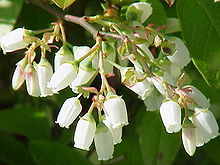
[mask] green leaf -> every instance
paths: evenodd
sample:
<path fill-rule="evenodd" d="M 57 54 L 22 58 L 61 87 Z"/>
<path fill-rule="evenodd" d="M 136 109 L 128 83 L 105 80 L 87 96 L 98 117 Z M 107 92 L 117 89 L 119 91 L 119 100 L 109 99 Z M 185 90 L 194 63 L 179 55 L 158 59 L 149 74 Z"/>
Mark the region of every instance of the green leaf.
<path fill-rule="evenodd" d="M 159 0 L 148 0 L 145 2 L 149 2 L 151 5 L 153 9 L 153 12 L 151 16 L 147 19 L 146 23 L 148 23 L 145 25 L 155 23 L 156 28 L 157 27 L 162 25 L 166 25 L 167 17 L 166 12 L 163 6 Z"/>
<path fill-rule="evenodd" d="M 220 9 L 220 4 L 213 1 L 207 0 L 178 0 L 177 3 L 177 10 L 179 17 L 182 29 L 183 36 L 186 41 L 187 45 L 192 56 L 193 62 L 206 81 L 209 85 L 215 88 L 220 89 L 220 69 L 219 65 L 220 57 L 220 45 L 219 47 L 220 39 L 220 22 L 218 17 Z"/>
<path fill-rule="evenodd" d="M 76 151 L 73 147 L 71 148 L 66 146 L 59 143 L 54 142 L 34 141 L 33 141 L 29 143 L 29 147 L 32 155 L 37 164 L 42 165 L 75 165 L 73 164 L 80 165 L 78 164 L 87 165 L 92 165 L 92 163 L 82 155 Z"/>
<path fill-rule="evenodd" d="M 49 123 L 44 112 L 32 109 L 24 106 L 22 106 L 15 108 L 11 109 L 7 109 L 0 111 L 0 130 L 16 133 L 21 135 L 26 136 L 30 139 L 39 140 L 49 140 L 50 138 L 50 132 Z"/>
<path fill-rule="evenodd" d="M 177 153 L 179 149 L 180 143 L 180 141 L 179 134 L 170 134 L 166 133 L 163 127 L 163 125 L 160 119 L 160 115 L 158 113 L 154 112 L 145 112 L 143 115 L 142 121 L 139 129 L 140 139 L 140 143 L 142 151 L 142 155 L 145 163 L 147 165 L 171 165 L 175 159 Z"/>
<path fill-rule="evenodd" d="M 12 30 L 16 22 L 16 20 L 22 8 L 22 7 L 24 0 L 0 0 L 0 33 L 0 38 L 4 35 Z"/>
<path fill-rule="evenodd" d="M 63 9 L 64 9 L 68 7 L 74 2 L 76 1 L 74 0 L 52 0 L 57 6 Z"/>
<path fill-rule="evenodd" d="M 7 164 L 14 165 L 25 165 L 23 164 L 33 165 L 35 164 L 31 156 L 27 147 L 26 147 L 18 141 L 11 137 L 10 136 L 0 135 L 0 142 L 1 140 L 0 146 L 1 150 L 0 151 L 0 160 Z"/>

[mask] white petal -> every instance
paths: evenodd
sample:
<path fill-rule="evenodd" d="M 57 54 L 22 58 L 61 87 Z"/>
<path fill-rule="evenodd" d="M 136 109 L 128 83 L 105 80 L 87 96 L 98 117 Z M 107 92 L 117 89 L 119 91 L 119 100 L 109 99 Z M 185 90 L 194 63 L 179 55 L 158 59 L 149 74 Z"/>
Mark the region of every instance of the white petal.
<path fill-rule="evenodd" d="M 195 128 L 188 127 L 186 128 L 182 128 L 182 137 L 183 145 L 187 153 L 191 156 L 195 153 L 196 147 L 196 135 Z"/>
<path fill-rule="evenodd" d="M 162 104 L 160 108 L 160 113 L 162 120 L 167 132 L 170 133 L 176 132 L 180 131 L 181 127 L 181 109 L 179 105 L 176 102 L 172 101 L 167 101 L 163 103 Z"/>

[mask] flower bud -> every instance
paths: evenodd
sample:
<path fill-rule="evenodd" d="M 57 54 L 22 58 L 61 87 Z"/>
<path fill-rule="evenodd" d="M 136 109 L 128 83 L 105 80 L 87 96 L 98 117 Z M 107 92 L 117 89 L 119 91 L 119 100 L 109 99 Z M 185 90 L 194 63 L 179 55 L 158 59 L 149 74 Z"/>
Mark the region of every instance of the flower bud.
<path fill-rule="evenodd" d="M 51 78 L 50 82 L 48 83 L 48 87 L 51 88 L 53 93 L 59 93 L 57 92 L 65 88 L 71 84 L 71 83 L 75 78 L 77 74 L 77 70 L 74 64 L 69 63 L 65 63 L 61 65 L 60 65 L 56 71 L 54 73 Z"/>
<path fill-rule="evenodd" d="M 75 132 L 74 139 L 74 147 L 85 150 L 89 150 L 90 145 L 91 146 L 93 139 L 95 135 L 96 129 L 96 124 L 94 119 L 91 113 L 87 113 L 78 121 Z"/>
<path fill-rule="evenodd" d="M 206 109 L 195 108 L 195 113 L 192 119 L 194 124 L 198 130 L 203 139 L 208 139 L 204 141 L 206 141 L 210 139 L 212 139 L 218 136 L 219 134 L 219 128 L 216 120 L 214 116 L 211 111 L 210 111 Z"/>
<path fill-rule="evenodd" d="M 74 57 L 72 53 L 67 46 L 63 45 L 65 46 L 62 46 L 58 52 L 56 54 L 54 58 L 54 67 L 55 71 L 57 70 L 59 66 L 67 62 L 70 62 L 74 60 Z"/>
<path fill-rule="evenodd" d="M 109 129 L 112 135 L 113 139 L 113 141 L 114 145 L 118 144 L 122 142 L 122 127 L 119 127 L 114 129 L 112 128 L 112 124 L 109 118 L 107 116 L 105 120 L 103 120 L 103 122 Z"/>
<path fill-rule="evenodd" d="M 38 82 L 38 76 L 36 71 L 32 65 L 33 64 L 27 64 L 26 68 L 25 69 L 25 74 L 26 84 L 27 90 L 29 95 L 36 97 L 39 97 L 40 95 L 40 90 Z"/>
<path fill-rule="evenodd" d="M 187 85 L 189 86 L 185 86 L 184 88 L 187 88 L 191 91 L 187 92 L 187 93 L 196 104 L 200 107 L 205 109 L 209 108 L 210 104 L 208 99 L 204 96 L 202 92 L 201 92 L 195 87 L 191 85 Z M 188 104 L 188 105 L 190 109 L 194 109 L 195 106 L 193 102 L 191 103 Z"/>
<path fill-rule="evenodd" d="M 163 102 L 161 106 L 160 107 L 160 113 L 162 120 L 167 132 L 170 133 L 174 133 L 180 131 L 181 127 L 181 109 L 179 105 L 175 102 L 171 100 Z"/>
<path fill-rule="evenodd" d="M 127 20 L 136 21 L 141 22 L 139 23 L 144 23 L 147 19 L 152 13 L 153 10 L 150 3 L 144 2 L 138 2 L 136 3 L 132 3 L 128 8 L 126 12 L 126 16 Z"/>
<path fill-rule="evenodd" d="M 25 69 L 28 61 L 26 57 L 24 58 L 15 65 L 17 65 L 12 78 L 12 87 L 14 90 L 18 90 L 24 82 L 25 80 Z"/>
<path fill-rule="evenodd" d="M 94 140 L 95 144 L 96 152 L 98 156 L 98 160 L 108 160 L 113 158 L 113 156 L 114 148 L 112 135 L 109 129 L 103 123 L 99 123 L 97 126 L 95 135 Z"/>
<path fill-rule="evenodd" d="M 192 122 L 188 119 L 184 119 L 182 131 L 182 139 L 184 148 L 187 153 L 191 156 L 195 153 L 196 147 L 196 134 L 195 127 Z"/>
<path fill-rule="evenodd" d="M 124 125 L 128 125 L 127 109 L 124 100 L 120 97 L 116 95 L 112 95 L 109 93 L 108 92 L 107 99 L 104 103 L 104 111 L 107 117 L 109 117 L 110 120 L 112 124 L 112 128 L 117 128 Z"/>
<path fill-rule="evenodd" d="M 175 44 L 175 48 L 176 50 L 174 54 L 170 56 L 167 56 L 168 59 L 174 64 L 180 67 L 181 68 L 182 68 L 188 64 L 191 60 L 190 55 L 189 57 L 189 52 L 187 48 L 182 40 L 176 37 L 172 37 L 171 39 L 172 41 L 170 42 Z"/>
<path fill-rule="evenodd" d="M 56 121 L 54 122 L 57 123 L 61 126 L 60 127 L 70 128 L 69 127 L 80 113 L 82 109 L 82 107 L 79 100 L 77 99 L 79 98 L 74 97 L 66 99 L 64 103 L 61 108 Z"/>
<path fill-rule="evenodd" d="M 53 70 L 51 65 L 47 59 L 43 57 L 41 57 L 41 59 L 39 63 L 36 68 L 38 76 L 39 81 L 39 85 L 41 94 L 41 97 L 45 97 L 49 95 L 52 95 L 52 93 L 51 89 L 47 87 L 47 85 L 50 80 L 53 73 Z"/>
<path fill-rule="evenodd" d="M 28 31 L 22 28 L 18 28 L 6 34 L 5 36 L 1 37 L 0 41 L 0 45 L 5 55 L 8 52 L 12 52 L 17 50 L 25 48 L 28 44 L 24 41 L 23 37 L 26 35 L 27 35 Z"/>

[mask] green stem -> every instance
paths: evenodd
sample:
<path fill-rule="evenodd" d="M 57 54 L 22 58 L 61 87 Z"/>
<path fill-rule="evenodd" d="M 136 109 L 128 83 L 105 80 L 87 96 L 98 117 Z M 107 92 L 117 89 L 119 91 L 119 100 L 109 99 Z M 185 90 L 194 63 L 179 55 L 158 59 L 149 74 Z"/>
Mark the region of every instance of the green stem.
<path fill-rule="evenodd" d="M 105 60 L 119 70 L 123 67 L 114 62 L 106 58 Z"/>
<path fill-rule="evenodd" d="M 52 28 L 48 28 L 39 30 L 32 31 L 32 34 L 35 35 L 43 33 L 50 31 L 53 31 L 54 27 L 50 27 Z"/>

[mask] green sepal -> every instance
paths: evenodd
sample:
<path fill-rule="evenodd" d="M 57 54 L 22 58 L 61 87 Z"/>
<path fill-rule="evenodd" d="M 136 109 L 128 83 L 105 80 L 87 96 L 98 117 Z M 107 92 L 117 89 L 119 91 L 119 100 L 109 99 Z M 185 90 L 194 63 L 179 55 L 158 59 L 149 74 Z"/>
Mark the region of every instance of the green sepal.
<path fill-rule="evenodd" d="M 109 129 L 103 122 L 99 122 L 99 123 L 96 128 L 96 134 L 103 132 L 105 132 L 109 131 Z"/>
<path fill-rule="evenodd" d="M 186 116 L 183 120 L 182 127 L 185 128 L 189 128 L 187 127 L 194 128 L 195 128 L 195 125 L 191 122 L 193 121 L 189 120 Z"/>

